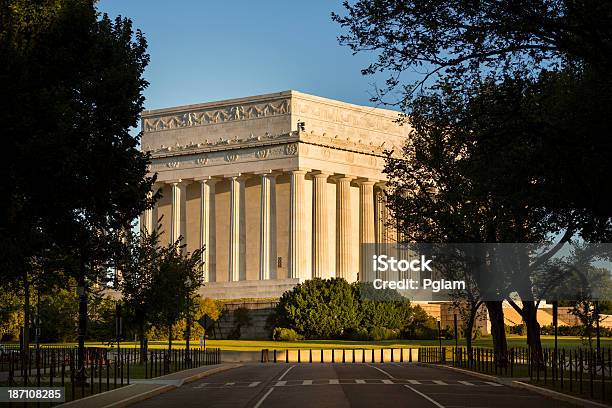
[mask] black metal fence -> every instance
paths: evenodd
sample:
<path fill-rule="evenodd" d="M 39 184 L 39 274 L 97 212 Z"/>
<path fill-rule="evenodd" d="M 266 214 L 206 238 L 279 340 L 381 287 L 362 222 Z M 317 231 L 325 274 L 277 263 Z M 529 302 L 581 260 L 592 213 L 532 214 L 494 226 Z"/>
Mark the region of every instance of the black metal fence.
<path fill-rule="evenodd" d="M 7 351 L 2 357 L 0 369 L 0 382 L 10 386 L 60 386 L 65 388 L 67 400 L 72 400 L 131 384 L 130 379 L 144 379 L 157 377 L 174 372 L 206 365 L 219 364 L 221 360 L 221 353 L 219 348 L 196 349 L 150 350 L 143 353 L 140 349 L 127 348 L 113 349 L 87 347 L 81 364 L 77 347 L 46 347 L 44 348 L 33 348 L 25 353 L 15 349 Z"/>
<path fill-rule="evenodd" d="M 534 383 L 550 387 L 556 390 L 603 400 L 612 400 L 612 350 L 608 348 L 602 348 L 598 350 L 593 348 L 551 349 L 544 349 L 540 356 L 525 347 L 510 348 L 504 355 L 497 355 L 491 348 L 472 348 L 471 353 L 464 347 L 426 347 L 419 349 L 418 361 L 422 362 L 440 364 L 449 364 L 459 367 L 493 375 L 525 378 Z"/>

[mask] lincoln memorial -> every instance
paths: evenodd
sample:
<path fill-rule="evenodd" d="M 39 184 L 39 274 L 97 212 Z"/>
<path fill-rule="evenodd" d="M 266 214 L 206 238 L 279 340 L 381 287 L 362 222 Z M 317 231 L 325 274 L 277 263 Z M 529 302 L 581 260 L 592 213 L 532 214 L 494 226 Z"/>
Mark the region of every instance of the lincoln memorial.
<path fill-rule="evenodd" d="M 159 218 L 164 243 L 182 238 L 188 252 L 204 246 L 203 272 L 205 283 L 200 294 L 212 298 L 277 297 L 301 281 L 314 277 L 342 277 L 351 282 L 363 278 L 364 262 L 370 262 L 367 255 L 360 252 L 360 243 L 390 242 L 394 234 L 385 219 L 384 195 L 385 177 L 383 173 L 385 151 L 399 151 L 410 129 L 396 123 L 398 112 L 346 103 L 293 91 L 192 105 L 145 111 L 142 116 L 142 148 L 152 154 L 151 173 L 158 174 L 155 190 L 161 190 L 162 197 L 154 208 L 142 215 L 141 226 L 151 232 Z"/>

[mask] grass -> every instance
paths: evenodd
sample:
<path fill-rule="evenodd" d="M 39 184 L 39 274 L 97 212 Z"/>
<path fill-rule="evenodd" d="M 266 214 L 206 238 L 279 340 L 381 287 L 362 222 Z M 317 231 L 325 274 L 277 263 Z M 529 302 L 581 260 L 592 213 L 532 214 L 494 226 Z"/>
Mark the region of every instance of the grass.
<path fill-rule="evenodd" d="M 206 341 L 206 346 L 223 350 L 246 351 L 259 351 L 264 348 L 271 349 L 342 349 L 401 348 L 435 346 L 439 345 L 438 340 L 403 340 L 369 341 L 327 340 L 302 340 L 294 342 L 287 342 L 267 340 L 218 340 L 210 339 Z M 558 337 L 558 347 L 567 349 L 583 347 L 585 346 L 579 336 Z M 507 337 L 509 348 L 526 346 L 526 336 L 520 336 L 512 335 Z M 488 336 L 477 339 L 473 343 L 474 347 L 492 347 L 492 338 Z M 167 349 L 167 341 L 149 341 L 149 349 Z M 542 345 L 546 348 L 554 348 L 554 336 L 542 336 Z M 98 342 L 87 342 L 86 347 L 108 347 L 108 343 Z M 121 348 L 137 348 L 140 344 L 132 342 L 121 342 Z M 612 338 L 601 338 L 601 347 L 612 347 Z M 185 341 L 173 341 L 173 348 L 185 348 Z M 455 346 L 454 340 L 442 340 L 443 346 Z M 55 346 L 73 346 L 77 343 L 55 343 Z M 200 343 L 194 339 L 190 346 L 198 348 Z M 458 345 L 465 345 L 465 341 L 461 340 Z"/>

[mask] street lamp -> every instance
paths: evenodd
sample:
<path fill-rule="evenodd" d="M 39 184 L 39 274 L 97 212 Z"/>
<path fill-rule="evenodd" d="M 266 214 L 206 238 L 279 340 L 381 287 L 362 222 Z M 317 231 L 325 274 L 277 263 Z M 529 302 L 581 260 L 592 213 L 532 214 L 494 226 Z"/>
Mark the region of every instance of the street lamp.
<path fill-rule="evenodd" d="M 441 327 L 441 319 L 439 318 L 437 318 L 438 335 L 439 345 L 439 350 L 440 362 L 442 362 L 442 346 Z"/>
<path fill-rule="evenodd" d="M 191 362 L 190 351 L 191 322 L 191 288 L 192 282 L 189 276 L 185 279 L 185 284 L 187 288 L 187 310 L 186 325 L 187 323 L 186 332 L 186 346 L 185 361 L 188 365 Z"/>

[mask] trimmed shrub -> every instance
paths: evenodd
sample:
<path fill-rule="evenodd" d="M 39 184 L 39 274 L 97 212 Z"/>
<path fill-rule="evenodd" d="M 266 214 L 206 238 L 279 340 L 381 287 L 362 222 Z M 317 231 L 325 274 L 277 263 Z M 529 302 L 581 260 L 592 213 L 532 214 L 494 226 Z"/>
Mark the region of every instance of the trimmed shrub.
<path fill-rule="evenodd" d="M 288 328 L 283 328 L 278 327 L 274 328 L 272 338 L 277 341 L 296 341 L 301 338 L 295 330 Z"/>
<path fill-rule="evenodd" d="M 419 305 L 412 307 L 412 312 L 410 322 L 407 327 L 402 336 L 409 339 L 436 339 L 438 335 L 437 324 L 435 319 L 427 314 Z"/>
<path fill-rule="evenodd" d="M 399 330 L 390 329 L 385 327 L 373 327 L 370 331 L 370 336 L 371 340 L 378 341 L 387 340 L 391 340 L 399 338 L 399 334 L 400 334 Z"/>
<path fill-rule="evenodd" d="M 315 278 L 297 285 L 294 289 L 283 294 L 277 307 L 277 326 L 290 328 L 303 335 L 307 338 L 342 338 L 353 329 L 359 327 L 361 320 L 358 298 L 354 287 L 341 278 L 323 279 Z"/>
<path fill-rule="evenodd" d="M 355 329 L 354 329 L 347 332 L 347 338 L 351 340 L 358 341 L 366 341 L 371 340 L 371 338 L 370 334 L 367 329 L 363 328 L 364 327 L 360 327 Z"/>

